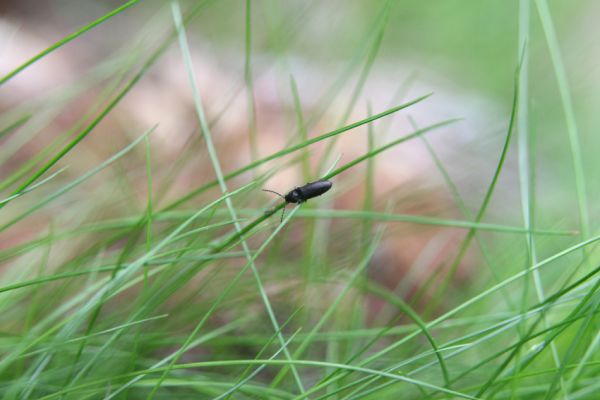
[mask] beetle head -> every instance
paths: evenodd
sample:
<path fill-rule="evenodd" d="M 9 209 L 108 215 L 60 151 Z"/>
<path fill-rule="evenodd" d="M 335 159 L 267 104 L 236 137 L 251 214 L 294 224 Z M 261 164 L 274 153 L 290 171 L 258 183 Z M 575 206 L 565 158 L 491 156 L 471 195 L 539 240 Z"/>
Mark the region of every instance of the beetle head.
<path fill-rule="evenodd" d="M 303 200 L 301 193 L 298 189 L 295 189 L 291 191 L 285 196 L 285 201 L 288 203 L 301 203 Z"/>

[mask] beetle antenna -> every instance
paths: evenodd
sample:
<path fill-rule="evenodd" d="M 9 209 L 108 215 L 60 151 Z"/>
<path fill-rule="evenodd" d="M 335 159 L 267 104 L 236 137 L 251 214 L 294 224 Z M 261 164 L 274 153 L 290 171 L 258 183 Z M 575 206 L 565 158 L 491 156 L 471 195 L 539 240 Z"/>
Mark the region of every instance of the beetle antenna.
<path fill-rule="evenodd" d="M 285 199 L 285 197 L 279 193 L 278 192 L 266 189 L 262 189 L 263 191 L 270 192 L 276 194 L 282 198 Z"/>

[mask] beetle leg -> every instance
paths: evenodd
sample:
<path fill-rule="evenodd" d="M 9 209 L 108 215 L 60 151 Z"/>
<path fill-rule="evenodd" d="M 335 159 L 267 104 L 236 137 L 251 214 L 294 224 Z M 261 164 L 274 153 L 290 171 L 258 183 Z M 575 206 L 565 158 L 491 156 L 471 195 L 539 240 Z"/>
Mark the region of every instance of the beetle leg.
<path fill-rule="evenodd" d="M 287 206 L 287 202 L 286 205 L 283 207 L 282 214 L 280 221 L 280 225 L 283 221 L 283 220 L 285 212 Z"/>

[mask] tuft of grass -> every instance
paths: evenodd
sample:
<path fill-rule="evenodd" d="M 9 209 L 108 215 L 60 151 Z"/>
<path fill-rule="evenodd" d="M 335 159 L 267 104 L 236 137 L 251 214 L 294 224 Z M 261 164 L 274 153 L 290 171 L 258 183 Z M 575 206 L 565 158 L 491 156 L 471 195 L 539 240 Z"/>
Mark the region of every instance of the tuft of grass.
<path fill-rule="evenodd" d="M 405 42 L 425 43 L 432 35 L 412 25 L 413 37 L 397 36 L 398 25 L 420 17 L 423 5 L 401 5 L 391 1 L 345 4 L 333 14 L 332 5 L 311 2 L 300 5 L 246 0 L 243 7 L 229 7 L 227 2 L 171 2 L 169 6 L 131 0 L 91 21 L 15 66 L 0 81 L 2 91 L 53 56 L 62 56 L 62 46 L 87 45 L 92 29 L 101 43 L 128 23 L 144 41 L 122 36 L 124 49 L 109 56 L 50 95 L 8 104 L 0 117 L 0 167 L 0 393 L 5 399 L 161 398 L 271 399 L 522 398 L 592 398 L 598 389 L 599 238 L 586 194 L 591 186 L 581 149 L 587 144 L 574 116 L 579 115 L 554 24 L 558 17 L 544 0 L 534 2 L 539 20 L 532 18 L 529 1 L 520 1 L 515 20 L 519 43 L 511 43 L 516 65 L 511 100 L 503 99 L 505 135 L 501 148 L 486 147 L 483 136 L 494 131 L 491 121 L 471 144 L 482 156 L 481 170 L 494 170 L 488 181 L 469 180 L 469 164 L 451 160 L 438 146 L 461 143 L 464 120 L 439 112 L 434 103 L 447 101 L 443 95 L 412 95 L 411 86 L 426 94 L 427 64 L 443 64 L 432 54 L 406 51 Z M 161 112 L 145 127 L 132 117 L 131 101 L 159 80 L 166 66 L 177 70 L 190 97 L 190 137 L 176 151 L 164 144 L 184 132 L 172 131 Z M 533 112 L 534 88 L 542 84 L 531 71 L 545 45 L 552 63 L 569 145 L 553 160 L 540 150 L 539 116 Z M 287 169 L 298 171 L 305 182 L 320 178 L 334 181 L 334 188 L 322 197 L 293 207 L 280 222 L 276 215 L 286 204 L 280 202 L 269 208 L 261 190 L 268 178 Z M 236 53 L 232 94 L 212 93 L 200 61 L 221 51 Z M 541 179 L 549 162 L 568 164 L 569 179 L 553 183 L 566 192 L 574 185 L 573 203 L 555 204 L 560 213 L 543 207 L 542 199 L 554 196 Z M 406 161 L 392 155 L 401 146 L 425 147 L 424 171 L 398 189 L 389 180 Z M 317 69 L 326 69 L 326 53 L 343 54 L 319 88 L 308 86 L 296 58 L 313 54 Z M 401 66 L 412 54 L 418 67 L 382 95 L 376 81 L 393 75 L 385 65 Z M 287 121 L 281 148 L 263 151 L 272 121 Z M 360 144 L 326 170 L 333 157 L 350 138 Z M 280 91 L 264 104 L 265 79 Z M 470 12 L 456 11 L 441 26 L 466 19 Z M 433 191 L 423 189 L 435 173 L 444 183 Z M 441 203 L 440 212 L 431 212 L 420 203 Z M 380 95 L 396 104 L 382 107 Z M 238 154 L 237 141 L 250 144 Z M 153 24 L 135 24 L 151 16 Z M 396 122 L 408 115 L 409 125 Z M 317 40 L 310 29 L 320 29 Z"/>

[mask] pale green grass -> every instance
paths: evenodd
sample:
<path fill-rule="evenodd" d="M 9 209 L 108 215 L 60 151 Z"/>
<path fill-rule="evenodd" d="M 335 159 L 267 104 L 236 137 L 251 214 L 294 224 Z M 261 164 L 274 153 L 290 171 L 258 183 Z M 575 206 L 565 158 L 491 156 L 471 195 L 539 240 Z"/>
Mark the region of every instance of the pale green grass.
<path fill-rule="evenodd" d="M 598 236 L 587 191 L 594 182 L 586 179 L 585 134 L 577 128 L 577 111 L 551 10 L 545 1 L 518 2 L 512 98 L 502 98 L 504 131 L 496 147 L 481 145 L 488 173 L 477 197 L 465 190 L 435 139 L 443 136 L 449 144 L 464 126 L 460 118 L 415 118 L 412 110 L 432 108 L 432 94 L 418 93 L 380 110 L 364 95 L 382 57 L 389 57 L 399 37 L 391 35 L 406 9 L 390 0 L 357 6 L 352 50 L 316 96 L 301 84 L 301 75 L 290 71 L 297 52 L 333 48 L 346 38 L 330 33 L 298 50 L 319 13 L 333 5 L 314 2 L 293 6 L 275 2 L 248 0 L 232 8 L 223 2 L 173 2 L 167 5 L 130 1 L 85 25 L 21 63 L 0 79 L 0 90 L 63 47 L 85 40 L 87 32 L 154 15 L 152 22 L 139 27 L 139 38 L 123 38 L 123 49 L 71 83 L 33 101 L 9 106 L 0 117 L 2 180 L 0 184 L 0 391 L 5 399 L 151 399 L 184 398 L 251 399 L 594 398 L 600 366 Z M 161 114 L 151 126 L 140 127 L 113 117 L 166 54 L 174 55 L 193 102 L 196 131 L 174 160 L 163 160 L 159 137 Z M 410 196 L 414 187 L 386 188 L 385 197 L 379 196 L 384 156 L 401 146 L 424 146 L 434 173 L 442 182 L 448 214 L 427 215 Z M 205 101 L 213 95 L 201 83 L 194 45 L 203 34 L 229 28 L 227 17 L 240 20 L 237 41 L 239 88 L 220 110 Z M 539 46 L 546 46 L 553 67 L 569 144 L 556 160 L 546 160 L 538 145 L 547 138 L 535 129 L 540 122 L 532 111 L 532 88 L 541 84 L 531 72 Z M 383 281 L 381 252 L 388 241 L 425 232 L 450 232 L 459 237 L 430 270 L 420 271 L 417 260 L 402 273 L 411 283 Z M 268 153 L 262 147 L 258 80 L 267 68 L 275 69 L 288 128 L 283 137 L 284 148 Z M 334 181 L 333 190 L 305 204 L 290 206 L 279 224 L 283 203 L 263 195 L 266 180 L 286 168 L 297 168 L 305 182 L 322 178 Z M 559 216 L 540 208 L 540 196 L 551 196 L 538 181 L 547 162 L 564 162 L 573 175 L 560 186 L 573 191 L 573 203 L 561 204 Z M 247 161 L 230 166 L 231 155 L 219 136 L 238 96 L 247 103 L 243 125 L 248 135 Z M 92 88 L 96 90 L 77 116 L 56 136 L 43 135 L 47 126 Z M 110 153 L 79 168 L 79 157 L 89 157 L 88 141 L 100 134 L 125 138 L 120 146 L 106 140 Z M 360 138 L 365 148 L 340 162 L 339 145 L 349 134 Z M 385 98 L 404 98 L 418 71 L 391 85 Z M 408 117 L 412 130 L 390 131 L 392 118 Z M 423 246 L 422 260 L 438 254 L 437 236 Z M 497 205 L 511 200 L 505 191 L 515 191 L 514 214 Z M 354 194 L 355 209 L 337 207 Z M 186 174 L 195 178 L 183 188 L 177 179 Z M 275 58 L 263 61 L 265 42 Z M 24 151 L 34 142 L 42 143 L 33 153 Z M 463 15 L 449 13 L 446 19 L 460 21 Z M 397 211 L 408 204 L 410 212 Z"/>

